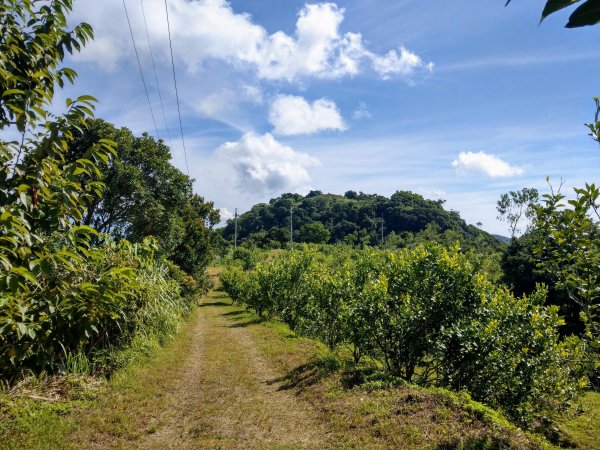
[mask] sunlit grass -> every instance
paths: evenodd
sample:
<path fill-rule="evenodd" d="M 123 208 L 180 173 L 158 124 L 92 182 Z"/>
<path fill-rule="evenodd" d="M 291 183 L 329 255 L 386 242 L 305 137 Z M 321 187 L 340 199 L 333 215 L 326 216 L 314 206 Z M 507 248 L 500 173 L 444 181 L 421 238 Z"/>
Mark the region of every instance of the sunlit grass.
<path fill-rule="evenodd" d="M 565 420 L 560 423 L 560 428 L 566 432 L 578 448 L 593 450 L 600 449 L 600 392 L 588 392 L 582 400 L 582 402 L 580 414 Z"/>

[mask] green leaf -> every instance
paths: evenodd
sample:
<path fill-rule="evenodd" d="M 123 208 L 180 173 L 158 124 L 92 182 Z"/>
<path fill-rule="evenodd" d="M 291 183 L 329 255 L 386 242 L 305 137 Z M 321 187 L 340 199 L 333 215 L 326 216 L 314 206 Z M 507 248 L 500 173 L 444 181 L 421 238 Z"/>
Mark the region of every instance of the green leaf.
<path fill-rule="evenodd" d="M 15 267 L 10 269 L 10 272 L 18 275 L 27 280 L 31 283 L 37 286 L 38 284 L 37 278 L 28 270 L 22 267 Z"/>
<path fill-rule="evenodd" d="M 27 334 L 27 327 L 22 323 L 17 323 L 17 335 L 19 339 L 23 336 Z"/>
<path fill-rule="evenodd" d="M 594 25 L 600 22 L 600 2 L 597 0 L 588 0 L 580 6 L 572 13 L 566 26 L 566 28 L 573 28 L 591 25 Z"/>
<path fill-rule="evenodd" d="M 579 2 L 581 0 L 548 0 L 545 6 L 541 17 L 540 22 L 544 20 L 547 16 L 566 7 L 571 5 L 571 4 Z"/>
<path fill-rule="evenodd" d="M 94 97 L 90 95 L 81 95 L 83 96 L 79 96 L 77 99 L 78 102 L 97 102 L 97 99 Z"/>
<path fill-rule="evenodd" d="M 25 94 L 25 91 L 24 91 L 20 89 L 8 89 L 2 93 L 2 97 L 18 94 Z"/>

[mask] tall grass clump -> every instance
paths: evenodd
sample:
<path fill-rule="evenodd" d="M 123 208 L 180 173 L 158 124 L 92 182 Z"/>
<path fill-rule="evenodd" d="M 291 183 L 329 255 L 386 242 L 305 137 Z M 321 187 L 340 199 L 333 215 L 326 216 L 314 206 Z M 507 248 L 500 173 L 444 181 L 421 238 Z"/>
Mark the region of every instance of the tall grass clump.
<path fill-rule="evenodd" d="M 179 331 L 181 324 L 191 311 L 196 290 L 189 287 L 193 283 L 185 273 L 172 263 L 164 258 L 156 255 L 156 246 L 153 241 L 147 240 L 140 244 L 123 244 L 122 262 L 135 266 L 135 281 L 137 288 L 130 300 L 133 307 L 128 313 L 126 318 L 127 328 L 121 328 L 121 332 L 108 346 L 92 349 L 89 353 L 92 362 L 91 367 L 94 373 L 109 374 L 116 369 L 124 366 L 136 359 L 150 354 L 158 347 L 163 345 Z"/>

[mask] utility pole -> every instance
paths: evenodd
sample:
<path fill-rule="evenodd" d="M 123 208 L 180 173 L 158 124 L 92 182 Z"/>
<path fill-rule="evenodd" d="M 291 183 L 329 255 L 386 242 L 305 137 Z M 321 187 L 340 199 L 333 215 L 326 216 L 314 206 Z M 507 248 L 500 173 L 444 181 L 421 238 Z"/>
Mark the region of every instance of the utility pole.
<path fill-rule="evenodd" d="M 290 206 L 290 240 L 291 248 L 293 251 L 293 206 Z"/>
<path fill-rule="evenodd" d="M 384 244 L 384 223 L 383 214 L 382 212 L 381 219 L 381 246 L 383 250 Z"/>
<path fill-rule="evenodd" d="M 235 208 L 235 223 L 234 242 L 234 249 L 237 250 L 237 243 L 238 225 L 238 215 L 237 208 Z"/>

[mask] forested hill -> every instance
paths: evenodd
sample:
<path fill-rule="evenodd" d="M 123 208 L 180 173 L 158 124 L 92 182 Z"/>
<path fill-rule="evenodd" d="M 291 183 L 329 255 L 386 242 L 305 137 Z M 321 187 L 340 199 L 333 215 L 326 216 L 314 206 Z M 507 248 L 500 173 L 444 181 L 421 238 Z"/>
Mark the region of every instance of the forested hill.
<path fill-rule="evenodd" d="M 500 242 L 491 235 L 464 221 L 457 212 L 444 209 L 444 200 L 429 200 L 409 191 L 398 191 L 389 198 L 380 195 L 349 191 L 343 195 L 325 194 L 319 191 L 312 191 L 307 195 L 285 194 L 266 203 L 257 204 L 238 218 L 238 243 L 274 247 L 287 243 L 290 239 L 290 210 L 293 210 L 293 224 L 294 242 L 329 243 L 339 243 L 377 245 L 381 243 L 382 220 L 384 242 L 389 246 L 404 245 L 424 240 L 435 240 L 451 243 L 457 241 L 475 246 L 500 246 Z M 235 226 L 232 218 L 222 230 L 224 241 L 233 242 Z"/>

